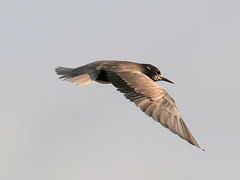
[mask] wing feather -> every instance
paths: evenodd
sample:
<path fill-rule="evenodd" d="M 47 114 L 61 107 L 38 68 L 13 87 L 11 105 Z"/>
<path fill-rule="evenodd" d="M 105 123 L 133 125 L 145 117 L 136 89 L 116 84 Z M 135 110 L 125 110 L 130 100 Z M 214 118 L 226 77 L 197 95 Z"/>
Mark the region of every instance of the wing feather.
<path fill-rule="evenodd" d="M 149 116 L 160 123 L 165 127 L 182 138 L 186 140 L 193 145 L 197 146 L 197 147 L 201 148 L 197 142 L 194 138 L 187 126 L 184 122 L 182 117 L 176 105 L 174 100 L 170 97 L 166 90 L 153 81 L 145 75 L 139 72 L 133 72 L 129 71 L 125 72 L 116 72 L 108 71 L 107 74 L 109 81 L 116 87 L 118 91 L 124 93 L 125 97 L 136 104 L 139 108 Z"/>

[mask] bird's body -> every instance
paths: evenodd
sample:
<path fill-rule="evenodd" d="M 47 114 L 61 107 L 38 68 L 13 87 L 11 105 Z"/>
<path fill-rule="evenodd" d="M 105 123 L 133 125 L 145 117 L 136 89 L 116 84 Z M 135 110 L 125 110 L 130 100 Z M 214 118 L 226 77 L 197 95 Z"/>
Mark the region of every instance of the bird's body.
<path fill-rule="evenodd" d="M 174 101 L 162 87 L 158 85 L 155 81 L 166 81 L 172 83 L 171 81 L 164 77 L 162 75 L 159 69 L 149 64 L 142 64 L 126 61 L 98 61 L 76 68 L 68 68 L 60 67 L 56 68 L 57 75 L 62 75 L 60 78 L 73 82 L 79 85 L 89 84 L 93 81 L 106 84 L 107 83 L 111 83 L 116 87 L 118 91 L 124 93 L 125 97 L 136 104 L 140 109 L 155 120 L 161 123 L 165 127 L 169 129 L 174 133 L 186 140 L 190 143 L 200 148 L 197 142 L 192 135 L 190 131 L 184 122 L 180 113 Z"/>

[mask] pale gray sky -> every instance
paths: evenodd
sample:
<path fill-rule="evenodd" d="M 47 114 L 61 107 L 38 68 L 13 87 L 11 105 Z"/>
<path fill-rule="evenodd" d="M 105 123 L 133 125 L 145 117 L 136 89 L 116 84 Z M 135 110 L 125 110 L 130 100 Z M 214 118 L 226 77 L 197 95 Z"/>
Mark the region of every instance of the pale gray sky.
<path fill-rule="evenodd" d="M 240 129 L 240 122 L 238 113 L 240 94 L 239 74 L 240 58 L 240 2 L 232 0 L 203 0 L 199 1 L 185 0 L 123 0 L 119 1 L 109 0 L 90 0 L 86 1 L 76 0 L 43 0 L 39 1 L 21 0 L 2 0 L 0 4 L 0 74 L 1 87 L 0 102 L 0 179 L 9 180 L 58 180 L 73 179 L 96 180 L 156 180 L 163 179 L 167 180 L 240 179 Z M 100 59 L 117 59 L 154 64 L 176 85 L 161 83 L 169 92 L 176 101 L 186 122 L 199 143 L 207 151 L 204 152 L 190 145 L 145 115 L 111 85 L 92 84 L 80 87 L 70 83 L 58 80 L 53 69 L 57 66 L 66 66 L 75 67 Z"/>

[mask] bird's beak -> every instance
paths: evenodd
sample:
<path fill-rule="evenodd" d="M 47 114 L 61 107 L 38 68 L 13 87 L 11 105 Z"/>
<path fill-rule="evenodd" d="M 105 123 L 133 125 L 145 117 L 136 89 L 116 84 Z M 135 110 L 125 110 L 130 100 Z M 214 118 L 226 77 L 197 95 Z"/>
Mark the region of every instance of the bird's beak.
<path fill-rule="evenodd" d="M 162 76 L 161 75 L 161 80 L 164 81 L 174 84 L 175 83 L 166 78 Z"/>

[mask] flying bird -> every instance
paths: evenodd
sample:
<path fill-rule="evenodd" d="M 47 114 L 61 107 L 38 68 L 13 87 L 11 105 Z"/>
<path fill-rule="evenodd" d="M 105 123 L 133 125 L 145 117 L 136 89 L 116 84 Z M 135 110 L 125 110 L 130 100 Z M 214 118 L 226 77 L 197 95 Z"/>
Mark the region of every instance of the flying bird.
<path fill-rule="evenodd" d="M 163 76 L 159 69 L 154 66 L 150 64 L 141 64 L 133 62 L 125 61 L 115 61 L 105 60 L 103 61 L 97 61 L 75 68 L 57 67 L 55 70 L 58 75 L 61 75 L 60 78 L 77 84 L 78 85 L 83 85 L 88 84 L 94 81 L 101 83 L 108 84 L 110 83 L 117 88 L 117 90 L 124 94 L 125 97 L 136 104 L 143 112 L 177 135 L 191 144 L 203 150 L 199 145 L 191 133 L 189 129 L 185 123 L 173 99 L 167 92 L 164 88 L 157 84 L 156 81 L 165 81 L 170 83 L 174 83 Z"/>

